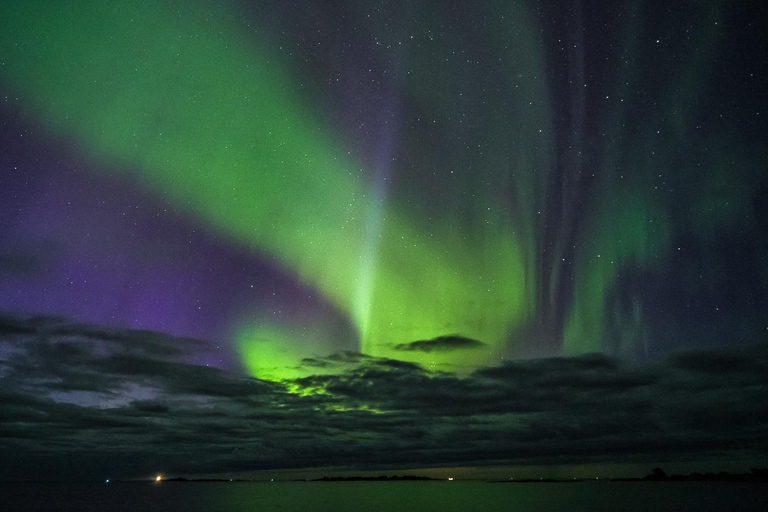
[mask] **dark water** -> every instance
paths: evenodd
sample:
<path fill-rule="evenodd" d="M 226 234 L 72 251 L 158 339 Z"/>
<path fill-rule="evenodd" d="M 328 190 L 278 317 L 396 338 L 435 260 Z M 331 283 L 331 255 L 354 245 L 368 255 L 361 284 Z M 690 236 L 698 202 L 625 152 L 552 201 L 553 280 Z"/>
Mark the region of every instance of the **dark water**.
<path fill-rule="evenodd" d="M 116 511 L 173 511 L 294 512 L 303 511 L 354 512 L 380 511 L 385 512 L 428 511 L 450 512 L 485 511 L 537 512 L 542 511 L 568 512 L 573 511 L 759 511 L 768 512 L 768 484 L 646 482 L 638 483 L 603 482 L 523 484 L 493 484 L 481 482 L 442 482 L 364 482 L 326 483 L 322 482 L 278 483 L 160 483 L 60 484 L 0 484 L 0 511 Z"/>

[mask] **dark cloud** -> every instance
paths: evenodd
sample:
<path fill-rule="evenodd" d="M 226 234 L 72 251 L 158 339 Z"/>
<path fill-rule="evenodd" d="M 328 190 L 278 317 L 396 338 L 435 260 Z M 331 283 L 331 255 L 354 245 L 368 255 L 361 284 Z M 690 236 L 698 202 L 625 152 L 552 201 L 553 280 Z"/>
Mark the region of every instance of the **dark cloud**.
<path fill-rule="evenodd" d="M 303 358 L 301 366 L 308 368 L 339 368 L 345 366 L 357 364 L 371 358 L 369 356 L 357 352 L 347 351 L 342 351 L 325 357 Z"/>
<path fill-rule="evenodd" d="M 680 353 L 640 368 L 600 354 L 513 362 L 463 375 L 427 371 L 416 364 L 348 352 L 303 361 L 303 367 L 327 372 L 284 383 L 267 382 L 236 373 L 199 365 L 188 355 L 203 344 L 156 333 L 114 330 L 69 323 L 61 319 L 0 317 L 0 478 L 50 478 L 145 477 L 159 470 L 171 475 L 283 468 L 346 466 L 375 469 L 430 466 L 660 461 L 679 458 L 760 459 L 768 449 L 768 345 L 762 344 L 736 351 Z"/>
<path fill-rule="evenodd" d="M 441 336 L 433 339 L 416 341 L 408 343 L 398 344 L 394 346 L 395 350 L 402 351 L 413 351 L 428 352 L 439 351 L 441 352 L 450 351 L 472 349 L 477 349 L 486 345 L 478 340 L 472 339 L 456 335 L 449 336 Z"/>

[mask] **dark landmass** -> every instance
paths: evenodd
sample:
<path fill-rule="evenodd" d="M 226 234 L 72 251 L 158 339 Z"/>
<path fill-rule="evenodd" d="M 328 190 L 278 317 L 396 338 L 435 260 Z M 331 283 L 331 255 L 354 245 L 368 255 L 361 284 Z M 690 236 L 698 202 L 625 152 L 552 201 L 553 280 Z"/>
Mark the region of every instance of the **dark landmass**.
<path fill-rule="evenodd" d="M 171 478 L 167 479 L 163 479 L 161 482 L 253 482 L 253 480 L 241 479 L 198 479 L 176 478 Z"/>
<path fill-rule="evenodd" d="M 680 475 L 676 474 L 668 475 L 662 468 L 654 468 L 650 474 L 642 478 L 614 478 L 610 481 L 632 482 L 665 481 L 699 482 L 704 481 L 709 482 L 713 481 L 724 482 L 751 482 L 768 483 L 768 468 L 752 468 L 750 473 L 732 474 L 727 472 L 711 473 L 693 473 L 686 475 Z"/>
<path fill-rule="evenodd" d="M 438 479 L 423 476 L 403 475 L 401 476 L 389 476 L 367 477 L 360 476 L 344 477 L 324 477 L 307 481 L 339 482 L 358 481 L 433 481 Z"/>
<path fill-rule="evenodd" d="M 575 478 L 569 479 L 560 479 L 540 478 L 538 479 L 520 479 L 498 480 L 489 481 L 489 483 L 571 483 L 582 482 L 586 479 L 579 479 Z"/>
<path fill-rule="evenodd" d="M 491 480 L 487 483 L 573 483 L 600 480 L 614 482 L 744 482 L 768 483 L 768 468 L 752 468 L 749 473 L 730 473 L 726 472 L 710 473 L 693 473 L 686 475 L 674 474 L 668 475 L 662 468 L 654 468 L 650 474 L 641 478 L 607 478 L 603 479 L 583 478 L 560 479 L 546 478 L 532 478 L 501 480 Z M 341 482 L 386 481 L 445 481 L 445 479 L 411 475 L 387 476 L 381 476 L 372 477 L 362 476 L 351 476 L 347 477 L 337 476 L 331 477 L 327 476 L 314 479 L 295 479 L 294 482 Z M 171 478 L 161 480 L 165 482 L 253 482 L 255 480 L 243 479 L 204 479 Z"/>
<path fill-rule="evenodd" d="M 673 474 L 668 476 L 662 468 L 654 468 L 650 474 L 641 478 L 607 478 L 602 480 L 613 482 L 653 482 L 664 481 L 687 482 L 747 482 L 768 483 L 768 468 L 752 468 L 750 473 L 732 474 L 727 472 L 711 473 L 693 473 L 686 475 Z M 562 479 L 541 478 L 537 479 L 519 479 L 499 480 L 489 481 L 489 483 L 572 483 L 599 480 L 601 479 L 582 478 Z"/>

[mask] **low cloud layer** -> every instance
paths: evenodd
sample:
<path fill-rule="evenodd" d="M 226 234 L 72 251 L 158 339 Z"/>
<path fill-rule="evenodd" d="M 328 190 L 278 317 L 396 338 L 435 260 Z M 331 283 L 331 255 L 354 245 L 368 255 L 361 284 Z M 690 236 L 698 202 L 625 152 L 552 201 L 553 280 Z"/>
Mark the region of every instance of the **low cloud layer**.
<path fill-rule="evenodd" d="M 480 369 L 468 376 L 430 372 L 414 364 L 348 352 L 304 361 L 304 366 L 324 373 L 284 383 L 267 382 L 195 363 L 207 344 L 151 332 L 110 330 L 43 317 L 25 318 L 2 316 L 0 324 L 0 478 L 60 478 L 143 477 L 158 471 L 178 475 L 284 468 L 347 466 L 363 469 L 469 465 L 536 464 L 648 461 L 710 457 L 726 460 L 759 460 L 768 450 L 768 346 L 762 344 L 734 351 L 681 353 L 641 368 L 601 355 L 521 361 Z"/>
<path fill-rule="evenodd" d="M 421 340 L 408 343 L 394 345 L 395 350 L 402 351 L 439 352 L 453 351 L 457 350 L 476 349 L 485 346 L 485 344 L 477 340 L 456 335 L 450 336 L 443 336 L 427 340 Z"/>

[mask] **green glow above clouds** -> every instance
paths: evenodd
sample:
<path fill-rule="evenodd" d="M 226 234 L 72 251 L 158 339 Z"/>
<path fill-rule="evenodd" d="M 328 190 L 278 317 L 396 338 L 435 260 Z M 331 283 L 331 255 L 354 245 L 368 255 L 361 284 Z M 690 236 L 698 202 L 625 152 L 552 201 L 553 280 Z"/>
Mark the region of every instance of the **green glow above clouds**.
<path fill-rule="evenodd" d="M 137 172 L 146 185 L 214 227 L 256 250 L 265 251 L 348 313 L 358 327 L 362 351 L 380 355 L 390 353 L 389 345 L 453 333 L 484 340 L 491 348 L 468 362 L 477 363 L 490 359 L 520 314 L 523 286 L 520 244 L 505 232 L 488 238 L 482 251 L 466 245 L 450 228 L 439 234 L 420 232 L 413 220 L 391 206 L 386 213 L 375 267 L 363 264 L 365 212 L 374 206 L 354 159 L 336 150 L 331 135 L 312 120 L 310 112 L 274 57 L 266 54 L 232 22 L 228 13 L 201 3 L 158 6 L 147 2 L 78 2 L 74 4 L 29 1 L 3 5 L 5 80 L 17 89 L 28 107 L 53 133 L 75 138 L 95 160 L 110 161 Z M 263 356 L 247 354 L 265 343 L 250 343 L 250 337 L 263 338 L 263 326 L 240 325 L 237 330 L 246 360 Z M 361 273 L 374 271 L 370 305 L 353 303 Z M 297 357 L 323 349 L 316 345 L 297 350 Z M 407 358 L 426 360 L 426 356 L 408 353 Z M 289 343 L 278 336 L 271 344 Z"/>
<path fill-rule="evenodd" d="M 606 343 L 612 343 L 614 352 L 630 357 L 637 344 L 646 344 L 641 308 L 637 301 L 625 319 L 618 307 L 609 313 L 607 301 L 612 286 L 625 269 L 642 265 L 651 268 L 663 265 L 672 235 L 672 219 L 663 198 L 666 191 L 677 187 L 690 190 L 693 183 L 709 183 L 708 174 L 720 166 L 695 167 L 691 172 L 690 137 L 689 130 L 703 106 L 701 102 L 708 84 L 710 62 L 715 54 L 718 26 L 722 19 L 717 5 L 711 3 L 694 15 L 693 43 L 678 50 L 685 54 L 684 65 L 671 68 L 665 80 L 655 79 L 652 84 L 661 89 L 660 96 L 666 103 L 654 108 L 653 116 L 642 116 L 628 109 L 628 102 L 621 101 L 607 114 L 608 138 L 604 157 L 603 176 L 596 194 L 595 204 L 601 206 L 585 224 L 579 238 L 583 246 L 576 256 L 577 278 L 573 307 L 566 323 L 562 346 L 566 353 L 606 350 Z M 639 81 L 640 42 L 644 40 L 642 32 L 642 2 L 631 2 L 632 9 L 625 20 L 622 46 L 627 57 L 617 71 L 615 94 L 620 98 L 631 97 Z M 623 333 L 612 333 L 619 339 L 607 340 L 604 331 L 609 315 L 616 316 Z M 710 209 L 716 202 L 708 200 L 697 209 L 697 215 Z M 728 215 L 714 215 L 720 223 Z M 737 184 L 738 180 L 728 179 L 729 184 Z M 745 204 L 734 199 L 732 204 Z M 669 126 L 663 121 L 669 116 Z M 693 178 L 688 173 L 700 174 Z M 706 225 L 713 227 L 712 219 Z"/>
<path fill-rule="evenodd" d="M 554 247 L 546 246 L 545 226 L 565 221 L 547 210 L 548 186 L 559 172 L 553 106 L 543 44 L 535 16 L 519 2 L 489 2 L 481 7 L 493 15 L 483 34 L 466 28 L 442 35 L 439 5 L 426 3 L 412 14 L 422 31 L 403 59 L 402 86 L 416 112 L 434 123 L 410 123 L 403 145 L 428 149 L 408 152 L 408 163 L 419 172 L 396 172 L 395 192 L 384 199 L 369 189 L 370 172 L 338 144 L 337 135 L 317 121 L 320 117 L 280 56 L 269 53 L 239 21 L 239 13 L 204 2 L 60 2 L 32 0 L 4 3 L 0 9 L 3 68 L 0 78 L 18 93 L 30 115 L 54 135 L 76 141 L 94 161 L 133 171 L 148 189 L 249 249 L 266 254 L 319 292 L 353 321 L 360 350 L 372 355 L 412 360 L 424 364 L 461 363 L 469 366 L 496 362 L 500 356 L 525 354 L 526 337 L 555 310 L 562 318 L 562 348 L 569 353 L 605 350 L 606 300 L 625 267 L 654 264 L 666 251 L 671 229 L 664 200 L 656 197 L 646 177 L 672 172 L 674 145 L 686 137 L 687 112 L 695 112 L 697 95 L 685 94 L 692 82 L 701 83 L 709 54 L 695 54 L 670 82 L 664 112 L 678 112 L 672 123 L 676 139 L 656 137 L 653 125 L 627 123 L 633 114 L 614 98 L 604 121 L 608 135 L 598 162 L 590 203 L 577 227 L 572 290 L 559 284 L 567 277 L 565 237 L 556 237 Z M 334 350 L 334 339 L 322 326 L 296 326 L 234 318 L 231 329 L 245 366 L 254 374 L 276 378 L 295 376 L 295 361 Z M 488 348 L 459 353 L 396 352 L 393 345 L 454 334 L 483 341 Z M 617 70 L 616 98 L 628 96 L 637 77 L 639 18 L 628 15 L 624 45 L 628 56 Z M 450 57 L 456 41 L 468 48 L 479 37 L 498 63 L 488 67 Z M 396 47 L 402 34 L 373 23 L 378 39 Z M 477 90 L 474 85 L 492 70 L 497 88 Z M 432 174 L 451 168 L 456 181 L 427 181 Z M 710 28 L 716 12 L 706 11 L 701 26 Z"/>

